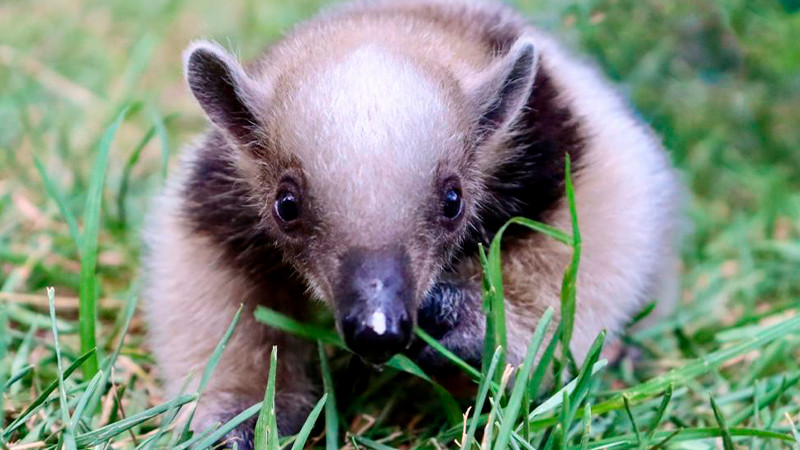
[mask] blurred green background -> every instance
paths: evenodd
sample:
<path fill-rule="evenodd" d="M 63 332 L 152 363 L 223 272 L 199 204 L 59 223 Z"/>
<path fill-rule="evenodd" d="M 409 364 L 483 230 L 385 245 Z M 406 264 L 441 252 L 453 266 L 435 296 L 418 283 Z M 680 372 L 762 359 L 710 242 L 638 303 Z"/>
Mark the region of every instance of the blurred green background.
<path fill-rule="evenodd" d="M 715 332 L 733 325 L 754 324 L 797 313 L 800 295 L 800 2 L 794 0 L 607 0 L 561 1 L 514 1 L 537 25 L 560 36 L 568 45 L 597 63 L 660 135 L 689 186 L 684 260 L 683 306 L 674 320 L 639 337 L 644 340 L 676 327 L 664 349 L 646 354 L 642 364 L 654 372 L 664 366 L 663 359 L 697 356 L 713 345 Z M 132 289 L 139 268 L 139 230 L 149 198 L 162 186 L 167 162 L 174 165 L 179 149 L 205 128 L 205 120 L 184 85 L 181 73 L 181 52 L 193 38 L 214 38 L 248 60 L 297 22 L 320 8 L 321 1 L 53 0 L 1 0 L 0 5 L 0 297 L 18 306 L 10 324 L 13 331 L 26 304 L 41 304 L 45 286 L 55 286 L 60 297 L 77 296 L 80 266 L 76 247 L 61 213 L 48 193 L 33 160 L 37 156 L 70 210 L 82 217 L 90 171 L 101 134 L 124 105 L 135 105 L 113 142 L 105 186 L 100 237 L 99 290 L 103 298 L 121 298 Z M 797 370 L 798 347 L 782 345 L 771 350 L 783 369 Z M 124 353 L 149 367 L 145 349 L 135 337 Z M 135 319 L 133 336 L 141 336 L 143 326 Z M 104 324 L 102 336 L 114 330 L 113 324 Z M 757 372 L 769 373 L 771 365 Z"/>

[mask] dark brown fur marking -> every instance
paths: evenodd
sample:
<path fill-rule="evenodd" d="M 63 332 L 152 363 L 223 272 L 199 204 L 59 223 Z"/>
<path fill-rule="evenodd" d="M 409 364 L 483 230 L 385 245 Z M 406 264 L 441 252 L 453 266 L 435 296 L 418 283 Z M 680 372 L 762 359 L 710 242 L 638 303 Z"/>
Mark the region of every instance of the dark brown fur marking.
<path fill-rule="evenodd" d="M 222 249 L 225 257 L 239 269 L 251 275 L 262 276 L 278 271 L 295 274 L 282 263 L 282 257 L 273 240 L 262 225 L 259 208 L 254 202 L 250 186 L 234 164 L 235 150 L 224 138 L 218 130 L 210 131 L 199 151 L 200 155 L 194 162 L 182 198 L 184 198 L 183 210 L 184 216 L 193 231 L 207 236 Z"/>
<path fill-rule="evenodd" d="M 480 213 L 478 222 L 471 225 L 475 229 L 462 246 L 461 257 L 476 256 L 478 242 L 488 245 L 501 226 L 511 217 L 520 216 L 535 220 L 546 221 L 548 212 L 557 206 L 564 194 L 564 155 L 569 153 L 574 173 L 579 169 L 584 141 L 579 125 L 572 112 L 558 100 L 558 92 L 545 68 L 540 65 L 534 81 L 534 86 L 523 115 L 518 123 L 518 128 L 525 131 L 516 135 L 508 146 L 517 150 L 512 157 L 494 171 L 487 184 L 492 199 Z M 533 232 L 523 227 L 510 227 L 504 236 L 514 238 L 524 238 Z"/>

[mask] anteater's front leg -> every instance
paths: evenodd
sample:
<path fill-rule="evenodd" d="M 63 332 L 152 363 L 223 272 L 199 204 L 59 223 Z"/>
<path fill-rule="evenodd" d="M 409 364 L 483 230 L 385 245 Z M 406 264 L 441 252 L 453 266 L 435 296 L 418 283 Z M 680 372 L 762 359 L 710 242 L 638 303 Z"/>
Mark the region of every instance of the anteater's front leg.
<path fill-rule="evenodd" d="M 418 324 L 448 349 L 467 362 L 476 367 L 480 365 L 483 351 L 486 319 L 482 307 L 482 269 L 476 258 L 464 260 L 452 271 L 443 274 L 422 302 L 418 311 Z M 551 338 L 559 316 L 560 269 L 548 260 L 544 265 L 536 253 L 522 246 L 505 250 L 503 257 L 503 280 L 507 346 L 506 351 L 506 361 L 513 364 L 520 364 L 524 357 L 532 334 L 545 310 L 549 307 L 555 308 L 556 316 L 546 334 L 547 341 Z M 426 345 L 417 354 L 418 362 L 424 367 L 434 372 L 448 366 L 447 360 L 435 350 Z M 553 252 L 548 256 L 557 255 L 556 264 L 564 262 L 564 255 Z"/>
<path fill-rule="evenodd" d="M 263 399 L 267 381 L 270 351 L 273 345 L 278 345 L 277 387 L 276 406 L 279 429 L 284 435 L 298 431 L 314 401 L 314 386 L 306 371 L 312 351 L 307 343 L 286 335 L 257 322 L 252 314 L 256 306 L 261 303 L 287 312 L 286 304 L 289 298 L 300 306 L 303 294 L 284 278 L 279 282 L 262 276 L 258 284 L 229 267 L 219 264 L 220 256 L 205 239 L 188 236 L 178 222 L 163 215 L 159 235 L 150 242 L 150 257 L 146 269 L 147 287 L 146 291 L 151 347 L 157 359 L 168 397 L 175 396 L 182 390 L 190 394 L 197 388 L 205 367 L 217 344 L 221 340 L 239 308 L 244 307 L 240 319 L 200 399 L 192 425 L 194 432 L 201 432 L 217 423 L 223 423 Z M 250 420 L 228 435 L 229 446 L 236 440 L 239 449 L 251 448 L 255 420 Z M 183 387 L 190 376 L 193 383 Z"/>
<path fill-rule="evenodd" d="M 418 325 L 452 352 L 473 366 L 479 366 L 484 343 L 485 317 L 482 312 L 482 294 L 479 282 L 472 280 L 450 280 L 437 283 L 422 302 L 418 311 Z M 416 356 L 419 363 L 428 370 L 436 372 L 446 367 L 447 361 L 434 349 L 428 346 L 423 346 Z"/>

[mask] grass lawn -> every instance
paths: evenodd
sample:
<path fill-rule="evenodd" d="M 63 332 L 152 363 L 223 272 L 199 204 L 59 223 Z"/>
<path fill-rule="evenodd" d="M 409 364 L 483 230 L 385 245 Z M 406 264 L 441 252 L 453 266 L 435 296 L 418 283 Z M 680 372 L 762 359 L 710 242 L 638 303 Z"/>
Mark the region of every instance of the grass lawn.
<path fill-rule="evenodd" d="M 533 21 L 593 58 L 660 134 L 689 186 L 681 307 L 669 320 L 625 336 L 628 355 L 612 366 L 597 358 L 601 342 L 584 367 L 574 367 L 558 348 L 540 362 L 520 367 L 512 390 L 502 389 L 513 372 L 489 351 L 482 371 L 472 373 L 479 385 L 475 397 L 456 400 L 402 357 L 380 372 L 364 373 L 327 329 L 303 328 L 305 334 L 319 339 L 326 396 L 317 409 L 319 424 L 284 442 L 331 448 L 457 448 L 457 441 L 492 449 L 567 448 L 800 448 L 800 222 L 800 3 L 795 0 L 582 0 L 573 2 L 516 0 Z M 7 0 L 0 3 L 0 448 L 208 448 L 230 423 L 193 437 L 175 417 L 190 412 L 197 393 L 164 399 L 144 337 L 144 325 L 138 306 L 139 233 L 149 198 L 160 188 L 181 147 L 205 128 L 205 119 L 182 82 L 180 54 L 191 38 L 215 38 L 247 59 L 320 6 L 321 0 L 182 1 Z M 267 448 L 279 448 L 267 390 L 264 403 L 248 411 L 260 417 L 257 433 Z M 574 380 L 564 386 L 539 383 L 545 373 L 555 370 Z M 499 255 L 489 251 L 487 284 L 500 287 L 494 267 Z M 496 325 L 490 342 L 502 343 L 502 316 L 489 315 Z M 276 324 L 282 319 L 262 310 L 261 317 Z M 571 246 L 573 229 L 559 235 Z"/>

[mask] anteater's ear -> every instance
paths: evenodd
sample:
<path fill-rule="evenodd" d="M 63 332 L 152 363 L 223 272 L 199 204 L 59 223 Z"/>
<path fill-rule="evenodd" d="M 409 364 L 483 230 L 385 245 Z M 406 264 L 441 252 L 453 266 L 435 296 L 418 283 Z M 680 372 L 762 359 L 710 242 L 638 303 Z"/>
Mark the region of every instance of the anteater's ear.
<path fill-rule="evenodd" d="M 184 53 L 184 75 L 193 94 L 211 121 L 226 132 L 241 145 L 247 145 L 255 141 L 258 122 L 259 107 L 263 108 L 265 97 L 263 88 L 250 78 L 236 58 L 219 45 L 208 41 L 199 41 L 192 44 Z"/>
<path fill-rule="evenodd" d="M 473 89 L 473 97 L 478 105 L 477 136 L 477 141 L 483 141 L 489 138 L 497 132 L 508 128 L 519 117 L 531 94 L 538 65 L 538 55 L 530 38 L 522 35 L 501 59 L 487 70 Z"/>

